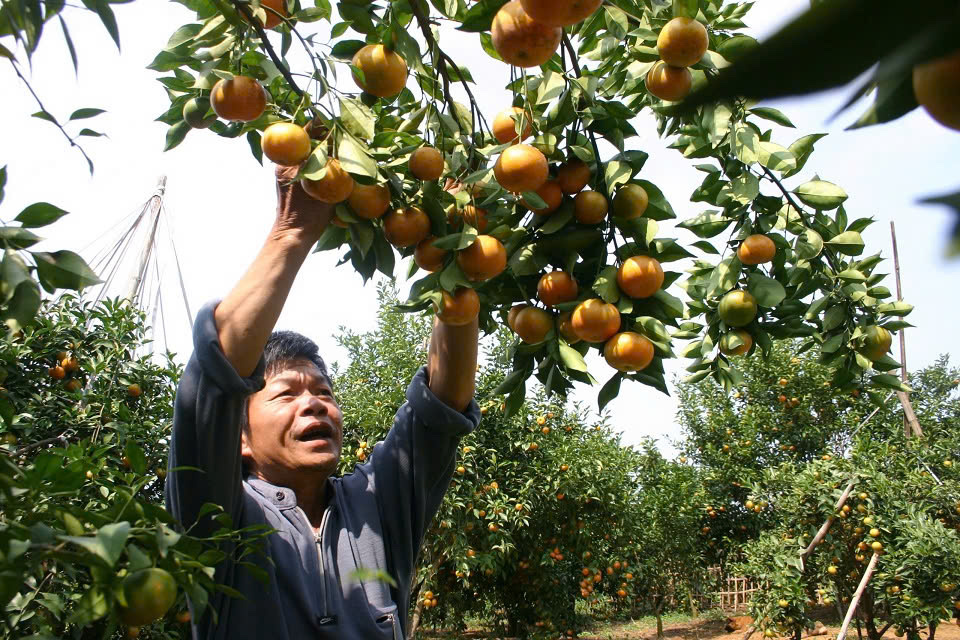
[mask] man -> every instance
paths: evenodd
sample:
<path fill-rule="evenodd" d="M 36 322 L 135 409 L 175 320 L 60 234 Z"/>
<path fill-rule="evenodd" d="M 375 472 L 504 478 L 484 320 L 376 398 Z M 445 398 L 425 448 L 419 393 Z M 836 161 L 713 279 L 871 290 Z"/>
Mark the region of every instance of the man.
<path fill-rule="evenodd" d="M 218 581 L 244 594 L 245 600 L 214 594 L 210 601 L 218 622 L 208 613 L 193 625 L 195 639 L 404 639 L 417 551 L 452 477 L 459 439 L 477 425 L 480 415 L 474 396 L 478 333 L 477 321 L 456 327 L 435 320 L 427 364 L 414 378 L 387 438 L 373 449 L 368 461 L 343 477 L 334 477 L 342 445 L 342 416 L 325 366 L 314 343 L 291 331 L 271 334 L 298 270 L 333 216 L 333 208 L 308 197 L 294 178 L 295 169 L 278 170 L 278 204 L 276 220 L 254 263 L 225 299 L 205 307 L 195 321 L 193 354 L 178 387 L 169 465 L 166 493 L 168 509 L 185 526 L 202 535 L 216 526 L 199 512 L 206 502 L 220 504 L 232 517 L 235 526 L 266 525 L 273 528 L 260 557 L 246 556 L 270 577 L 265 585 L 244 564 L 226 560 L 217 570 Z M 358 568 L 387 573 L 396 580 L 396 588 L 379 579 L 353 580 Z"/>

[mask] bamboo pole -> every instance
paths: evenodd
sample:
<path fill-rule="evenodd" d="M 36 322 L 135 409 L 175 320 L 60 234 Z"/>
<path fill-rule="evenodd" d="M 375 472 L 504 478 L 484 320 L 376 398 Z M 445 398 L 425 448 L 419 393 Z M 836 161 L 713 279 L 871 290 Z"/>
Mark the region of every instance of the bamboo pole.
<path fill-rule="evenodd" d="M 844 619 L 842 626 L 837 636 L 837 640 L 844 640 L 849 626 L 863 593 L 868 583 L 874 572 L 880 556 L 879 552 L 874 552 L 854 595 L 849 608 Z"/>
<path fill-rule="evenodd" d="M 922 431 L 913 409 L 907 393 L 898 390 L 897 394 L 904 411 L 904 435 L 908 440 L 911 436 L 922 437 Z M 894 221 L 891 221 L 891 234 L 893 250 L 895 275 L 898 302 L 903 300 L 898 249 Z M 906 384 L 908 380 L 905 339 L 905 329 L 900 329 L 899 335 L 901 366 L 901 381 Z"/>

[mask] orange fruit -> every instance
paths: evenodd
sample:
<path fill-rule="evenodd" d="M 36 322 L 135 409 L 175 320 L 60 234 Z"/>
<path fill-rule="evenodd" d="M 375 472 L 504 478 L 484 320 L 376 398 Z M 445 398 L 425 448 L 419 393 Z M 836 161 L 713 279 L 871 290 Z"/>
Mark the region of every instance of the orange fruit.
<path fill-rule="evenodd" d="M 753 342 L 752 336 L 747 331 L 738 329 L 729 332 L 720 339 L 719 346 L 721 353 L 728 356 L 737 356 L 745 354 L 751 349 Z M 738 346 L 734 346 L 735 336 L 743 343 Z"/>
<path fill-rule="evenodd" d="M 607 199 L 602 193 L 590 190 L 584 190 L 577 194 L 574 199 L 574 214 L 576 219 L 583 224 L 597 224 L 604 220 L 607 214 L 609 205 Z"/>
<path fill-rule="evenodd" d="M 918 102 L 934 120 L 951 129 L 960 130 L 960 49 L 949 55 L 917 65 L 913 69 L 912 80 L 915 96 Z"/>
<path fill-rule="evenodd" d="M 442 302 L 437 311 L 438 318 L 446 324 L 453 326 L 461 326 L 469 324 L 479 315 L 479 298 L 475 290 L 465 287 L 460 287 L 452 294 L 442 290 Z"/>
<path fill-rule="evenodd" d="M 878 326 L 871 326 L 866 329 L 865 333 L 866 337 L 859 351 L 862 355 L 872 361 L 878 360 L 884 357 L 889 351 L 892 344 L 892 334 L 886 328 Z"/>
<path fill-rule="evenodd" d="M 737 251 L 737 255 L 741 262 L 746 265 L 756 265 L 766 263 L 772 261 L 776 251 L 776 246 L 772 239 L 765 235 L 761 234 L 753 234 L 744 239 Z"/>
<path fill-rule="evenodd" d="M 613 202 L 613 215 L 618 218 L 624 220 L 628 220 L 643 216 L 649 204 L 649 198 L 645 189 L 641 185 L 629 183 L 621 186 L 614 197 Z"/>
<path fill-rule="evenodd" d="M 554 324 L 552 315 L 545 310 L 535 307 L 526 307 L 517 314 L 514 323 L 514 330 L 524 343 L 535 344 L 543 341 L 549 333 Z"/>
<path fill-rule="evenodd" d="M 65 385 L 66 390 L 70 392 L 74 392 L 79 391 L 82 385 L 81 385 L 80 381 L 74 378 L 67 381 Z"/>
<path fill-rule="evenodd" d="M 536 209 L 532 207 L 524 201 L 522 201 L 524 205 L 531 209 L 532 212 L 538 215 L 549 215 L 558 209 L 562 203 L 564 194 L 557 180 L 547 180 L 534 192 L 548 205 L 544 208 Z"/>
<path fill-rule="evenodd" d="M 579 304 L 574 310 L 571 317 L 571 327 L 574 333 L 587 342 L 604 342 L 616 333 L 620 326 L 620 314 L 616 307 L 598 298 L 591 298 Z"/>
<path fill-rule="evenodd" d="M 270 160 L 279 165 L 286 166 L 299 166 L 310 154 L 312 149 L 309 135 L 302 127 L 290 122 L 277 122 L 267 127 L 262 136 L 261 145 L 263 152 Z"/>
<path fill-rule="evenodd" d="M 433 242 L 437 237 L 430 235 L 418 243 L 414 252 L 414 259 L 417 265 L 422 269 L 429 272 L 434 272 L 439 271 L 443 267 L 448 251 L 443 249 L 439 249 L 433 246 Z"/>
<path fill-rule="evenodd" d="M 560 314 L 559 318 L 557 320 L 557 328 L 563 338 L 570 344 L 574 344 L 580 341 L 580 337 L 573 331 L 571 322 L 572 312 L 568 311 Z"/>
<path fill-rule="evenodd" d="M 504 144 L 509 142 L 518 143 L 532 135 L 532 118 L 530 112 L 520 107 L 511 107 L 498 113 L 495 117 L 492 124 L 492 131 L 495 138 L 499 143 Z M 516 128 L 519 123 L 522 134 L 518 134 Z"/>
<path fill-rule="evenodd" d="M 78 361 L 75 357 L 69 356 L 71 357 L 65 357 L 61 359 L 60 364 L 68 374 L 75 371 L 80 367 Z"/>
<path fill-rule="evenodd" d="M 647 298 L 653 295 L 662 287 L 664 280 L 664 274 L 659 261 L 648 256 L 631 256 L 621 265 L 617 273 L 617 282 L 620 289 L 629 296 L 633 298 Z"/>
<path fill-rule="evenodd" d="M 538 149 L 526 144 L 518 144 L 504 150 L 496 162 L 494 169 L 494 174 L 499 184 L 508 191 L 519 193 L 530 191 L 535 191 L 545 183 L 549 176 L 549 167 L 545 157 Z"/>
<path fill-rule="evenodd" d="M 577 282 L 570 274 L 565 271 L 554 271 L 543 275 L 539 281 L 537 287 L 537 293 L 538 297 L 546 306 L 551 307 L 564 302 L 575 300 L 578 294 L 578 286 Z"/>
<path fill-rule="evenodd" d="M 355 187 L 355 182 L 351 175 L 343 169 L 338 159 L 332 158 L 327 161 L 326 171 L 323 177 L 317 180 L 302 178 L 301 185 L 306 193 L 313 198 L 325 203 L 336 204 L 348 199 Z"/>
<path fill-rule="evenodd" d="M 574 159 L 561 165 L 557 171 L 557 181 L 563 193 L 570 194 L 575 194 L 581 191 L 589 182 L 591 175 L 591 171 L 588 165 L 578 159 Z"/>
<path fill-rule="evenodd" d="M 139 397 L 141 394 L 141 389 L 140 384 L 134 383 L 129 385 L 128 386 L 127 391 L 129 396 L 134 397 Z"/>
<path fill-rule="evenodd" d="M 388 210 L 390 203 L 390 189 L 385 185 L 365 185 L 357 183 L 347 201 L 350 208 L 358 217 L 366 219 L 375 219 L 381 217 Z"/>
<path fill-rule="evenodd" d="M 514 331 L 516 332 L 515 324 L 516 316 L 524 309 L 529 307 L 531 305 L 523 304 L 513 305 L 508 313 L 507 322 L 508 326 Z"/>
<path fill-rule="evenodd" d="M 263 114 L 267 103 L 267 94 L 263 87 L 256 79 L 246 76 L 235 76 L 229 79 L 220 79 L 211 90 L 210 99 L 214 112 L 221 118 L 231 121 L 249 122 L 257 119 Z"/>
<path fill-rule="evenodd" d="M 122 586 L 127 605 L 119 608 L 119 616 L 124 623 L 131 626 L 142 626 L 160 618 L 171 608 L 175 601 L 177 593 L 177 587 L 172 575 L 162 568 L 148 568 L 128 574 L 123 580 Z"/>
<path fill-rule="evenodd" d="M 433 147 L 429 146 L 425 146 L 419 148 L 412 153 L 409 159 L 408 164 L 411 173 L 417 178 L 423 180 L 436 180 L 442 175 L 444 167 L 444 159 L 440 151 Z"/>
<path fill-rule="evenodd" d="M 401 209 L 396 209 L 386 215 L 383 220 L 384 228 L 384 235 L 390 244 L 399 248 L 403 248 L 415 245 L 426 238 L 431 232 L 431 222 L 429 217 L 423 209 L 413 206 Z"/>
<path fill-rule="evenodd" d="M 688 67 L 698 63 L 706 52 L 709 44 L 707 30 L 700 22 L 688 17 L 675 17 L 664 26 L 657 39 L 657 47 L 661 60 L 672 67 Z"/>
<path fill-rule="evenodd" d="M 261 7 L 265 13 L 265 18 L 256 17 L 266 29 L 273 29 L 284 21 L 281 16 L 285 17 L 288 16 L 285 0 L 260 0 Z M 251 5 L 250 9 L 253 9 Z"/>
<path fill-rule="evenodd" d="M 523 9 L 532 19 L 544 25 L 561 27 L 576 24 L 593 14 L 602 5 L 602 0 L 538 0 L 520 0 Z"/>
<path fill-rule="evenodd" d="M 478 208 L 473 205 L 466 205 L 463 209 L 457 210 L 451 210 L 448 215 L 448 221 L 454 228 L 458 228 L 463 222 L 475 228 L 478 232 L 483 233 L 488 226 L 488 222 L 485 210 Z"/>
<path fill-rule="evenodd" d="M 753 295 L 746 291 L 740 290 L 733 290 L 724 295 L 718 306 L 718 312 L 721 318 L 728 326 L 735 327 L 741 327 L 746 325 L 753 321 L 757 313 L 757 302 Z"/>
<path fill-rule="evenodd" d="M 182 113 L 184 120 L 191 128 L 198 129 L 206 129 L 218 120 L 216 114 L 206 116 L 210 110 L 210 100 L 205 97 L 196 97 L 188 101 L 184 106 Z"/>
<path fill-rule="evenodd" d="M 55 365 L 54 367 L 50 367 L 48 370 L 49 375 L 53 378 L 59 380 L 65 378 L 66 372 L 63 367 L 59 365 Z"/>
<path fill-rule="evenodd" d="M 405 60 L 397 53 L 387 49 L 383 44 L 370 44 L 363 47 L 355 53 L 352 59 L 352 64 L 363 72 L 363 78 L 362 82 L 357 75 L 353 74 L 354 82 L 364 91 L 380 98 L 391 97 L 400 93 L 405 86 L 408 70 Z"/>
<path fill-rule="evenodd" d="M 692 85 L 692 75 L 686 67 L 673 67 L 668 65 L 661 60 L 656 62 L 648 72 L 645 80 L 647 89 L 655 97 L 668 101 L 679 101 L 686 97 L 690 92 Z"/>
<path fill-rule="evenodd" d="M 471 245 L 457 254 L 457 261 L 462 271 L 470 281 L 486 281 L 500 274 L 506 268 L 506 252 L 504 247 L 497 238 L 487 235 L 478 235 Z"/>
<path fill-rule="evenodd" d="M 521 67 L 539 66 L 551 58 L 559 45 L 563 34 L 562 27 L 549 26 L 534 20 L 524 12 L 521 3 L 517 0 L 512 0 L 501 8 L 495 16 L 491 28 L 492 43 L 500 58 L 509 64 Z"/>

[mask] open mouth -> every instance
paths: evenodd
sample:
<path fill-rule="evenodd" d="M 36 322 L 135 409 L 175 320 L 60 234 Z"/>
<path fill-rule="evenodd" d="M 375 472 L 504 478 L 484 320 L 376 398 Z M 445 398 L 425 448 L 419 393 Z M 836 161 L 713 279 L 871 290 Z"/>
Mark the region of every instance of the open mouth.
<path fill-rule="evenodd" d="M 333 429 L 326 425 L 315 425 L 306 429 L 300 434 L 297 436 L 297 440 L 304 442 L 308 442 L 326 440 L 333 437 Z"/>

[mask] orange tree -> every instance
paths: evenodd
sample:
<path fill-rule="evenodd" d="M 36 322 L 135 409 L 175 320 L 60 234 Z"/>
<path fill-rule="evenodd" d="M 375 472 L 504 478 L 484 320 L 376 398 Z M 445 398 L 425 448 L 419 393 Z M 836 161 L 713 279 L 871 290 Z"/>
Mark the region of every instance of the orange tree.
<path fill-rule="evenodd" d="M 593 617 L 625 614 L 641 605 L 650 586 L 662 575 L 680 575 L 678 563 L 689 556 L 688 550 L 662 565 L 649 558 L 667 558 L 673 549 L 691 549 L 697 533 L 681 515 L 692 511 L 686 491 L 693 483 L 693 470 L 666 463 L 649 444 L 642 453 L 622 446 L 605 422 L 590 422 L 581 408 L 562 405 L 539 391 L 509 416 L 497 390 L 508 374 L 510 337 L 503 331 L 489 345 L 478 375 L 477 400 L 484 416 L 478 429 L 463 440 L 452 484 L 425 541 L 413 596 L 415 624 L 462 627 L 469 616 L 520 635 L 545 635 L 578 628 Z M 380 286 L 381 306 L 376 330 L 369 333 L 344 332 L 339 339 L 351 358 L 348 367 L 332 369 L 345 417 L 343 470 L 365 460 L 374 443 L 383 438 L 404 398 L 405 383 L 425 360 L 429 326 L 425 319 L 400 313 L 388 288 Z M 655 502 L 662 518 L 649 516 Z M 657 543 L 649 532 L 657 530 Z"/>
<path fill-rule="evenodd" d="M 464 2 L 415 1 L 302 5 L 294 0 L 273 7 L 261 2 L 181 0 L 197 17 L 177 31 L 152 63 L 172 102 L 159 119 L 169 125 L 168 149 L 196 128 L 247 139 L 254 155 L 299 166 L 304 186 L 314 197 L 337 205 L 337 221 L 319 242 L 319 249 L 335 250 L 362 275 L 395 274 L 397 258 L 419 254 L 407 311 L 424 310 L 461 286 L 479 292 L 483 328 L 491 333 L 515 305 L 530 305 L 535 311 L 517 314 L 522 345 L 513 352 L 512 371 L 501 391 L 509 394 L 508 413 L 520 410 L 527 380 L 535 375 L 549 392 L 566 392 L 574 382 L 605 380 L 598 403 L 603 406 L 628 378 L 664 391 L 663 359 L 674 357 L 673 340 L 692 340 L 683 352 L 697 378 L 711 377 L 730 389 L 741 377 L 728 355 L 746 346 L 769 354 L 773 339 L 808 335 L 834 369 L 834 386 L 853 389 L 867 370 L 867 386 L 901 388 L 897 378 L 884 373 L 897 365 L 886 354 L 887 330 L 899 329 L 911 307 L 882 287 L 878 255 L 865 255 L 861 233 L 871 221 L 856 215 L 844 189 L 805 170 L 819 135 L 809 135 L 781 145 L 770 126 L 793 127 L 785 113 L 732 98 L 678 112 L 668 100 L 679 100 L 692 86 L 706 83 L 754 42 L 740 31 L 751 4 L 716 0 L 548 4 L 532 0 Z M 659 223 L 677 218 L 666 194 L 643 175 L 647 154 L 631 143 L 644 113 L 654 115 L 661 134 L 705 175 L 690 197 L 705 209 L 678 224 L 686 238 L 664 237 Z M 481 112 L 474 94 L 496 78 L 485 70 L 480 84 L 466 64 L 443 51 L 442 40 L 473 37 L 500 67 L 512 100 L 495 119 Z M 693 257 L 694 270 L 683 282 L 687 303 L 666 290 L 683 277 L 669 265 Z M 583 357 L 591 349 L 603 354 L 611 368 L 590 373 Z M 575 285 L 556 291 L 552 279 Z"/>
<path fill-rule="evenodd" d="M 16 335 L 0 341 L 0 430 L 2 437 L 0 456 L 0 596 L 6 633 L 13 637 L 111 637 L 125 635 L 160 638 L 187 632 L 185 593 L 190 595 L 195 611 L 202 609 L 215 588 L 211 571 L 224 557 L 209 542 L 179 531 L 161 504 L 175 385 L 181 370 L 169 357 L 155 359 L 143 351 L 146 341 L 143 313 L 123 301 L 86 302 L 65 294 L 56 301 L 46 301 L 37 316 Z M 227 520 L 214 538 L 219 541 L 236 540 Z"/>

